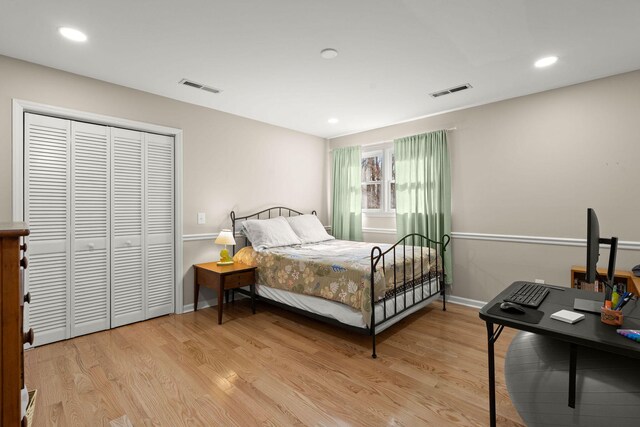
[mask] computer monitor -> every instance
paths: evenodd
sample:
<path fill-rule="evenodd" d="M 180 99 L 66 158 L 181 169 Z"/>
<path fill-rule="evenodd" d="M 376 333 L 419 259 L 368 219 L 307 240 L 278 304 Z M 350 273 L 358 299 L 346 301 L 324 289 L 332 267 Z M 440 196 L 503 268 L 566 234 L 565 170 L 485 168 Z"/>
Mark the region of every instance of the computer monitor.
<path fill-rule="evenodd" d="M 597 276 L 597 264 L 599 257 L 599 246 L 600 242 L 599 231 L 599 222 L 597 216 L 592 208 L 588 208 L 587 213 L 587 248 L 586 271 L 586 277 L 585 279 L 587 283 L 594 283 Z"/>
<path fill-rule="evenodd" d="M 597 264 L 599 257 L 599 250 L 600 244 L 606 244 L 610 245 L 609 259 L 606 284 L 610 291 L 613 283 L 618 241 L 617 237 L 613 237 L 609 239 L 602 239 L 599 235 L 599 222 L 594 209 L 588 207 L 587 214 L 587 249 L 586 272 L 586 281 L 589 283 L 595 283 L 597 276 Z"/>
<path fill-rule="evenodd" d="M 609 261 L 605 284 L 605 301 L 611 298 L 615 268 L 618 240 L 616 236 L 609 239 L 603 239 L 599 237 L 599 224 L 597 216 L 592 208 L 587 209 L 587 253 L 586 276 L 585 280 L 589 283 L 595 283 L 597 276 L 597 264 L 599 257 L 599 250 L 600 244 L 610 244 Z M 595 301 L 588 299 L 575 298 L 574 303 L 574 309 L 587 312 L 600 313 L 600 307 L 604 304 L 600 301 Z"/>

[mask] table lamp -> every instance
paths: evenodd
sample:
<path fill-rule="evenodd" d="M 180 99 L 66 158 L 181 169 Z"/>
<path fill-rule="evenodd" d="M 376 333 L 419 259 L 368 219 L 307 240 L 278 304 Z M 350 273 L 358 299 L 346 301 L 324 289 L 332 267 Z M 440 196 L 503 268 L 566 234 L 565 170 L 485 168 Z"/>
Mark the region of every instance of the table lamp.
<path fill-rule="evenodd" d="M 236 243 L 233 235 L 231 231 L 227 229 L 223 229 L 216 238 L 214 243 L 220 245 L 224 245 L 225 247 L 224 249 L 220 251 L 220 261 L 217 262 L 218 265 L 229 265 L 233 264 L 233 260 L 229 255 L 229 253 L 226 247 L 227 245 L 235 245 Z"/>

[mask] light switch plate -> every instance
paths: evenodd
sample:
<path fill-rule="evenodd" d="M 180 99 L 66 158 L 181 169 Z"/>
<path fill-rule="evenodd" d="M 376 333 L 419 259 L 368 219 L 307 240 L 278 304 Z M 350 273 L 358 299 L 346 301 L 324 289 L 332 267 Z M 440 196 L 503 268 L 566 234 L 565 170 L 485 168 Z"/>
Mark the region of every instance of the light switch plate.
<path fill-rule="evenodd" d="M 206 222 L 206 217 L 204 212 L 199 212 L 197 215 L 197 222 L 200 226 L 200 224 L 205 224 Z"/>

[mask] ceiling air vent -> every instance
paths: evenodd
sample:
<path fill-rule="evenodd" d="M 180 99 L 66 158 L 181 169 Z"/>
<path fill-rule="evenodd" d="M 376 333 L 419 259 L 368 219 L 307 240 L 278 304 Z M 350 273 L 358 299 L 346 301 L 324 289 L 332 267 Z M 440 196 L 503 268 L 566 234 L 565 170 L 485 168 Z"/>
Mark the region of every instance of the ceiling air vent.
<path fill-rule="evenodd" d="M 472 88 L 472 87 L 469 83 L 462 85 L 443 90 L 432 93 L 430 95 L 435 98 L 453 93 Z"/>
<path fill-rule="evenodd" d="M 216 94 L 220 93 L 222 91 L 221 90 L 210 86 L 204 85 L 187 79 L 183 79 L 178 83 L 188 86 L 210 92 Z"/>

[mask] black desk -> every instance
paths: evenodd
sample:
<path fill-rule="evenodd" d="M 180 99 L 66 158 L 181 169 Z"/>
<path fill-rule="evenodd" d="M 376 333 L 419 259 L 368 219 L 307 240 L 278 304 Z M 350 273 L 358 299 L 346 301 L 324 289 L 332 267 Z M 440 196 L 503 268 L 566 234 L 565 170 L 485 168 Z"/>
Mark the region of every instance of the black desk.
<path fill-rule="evenodd" d="M 550 315 L 562 309 L 573 310 L 574 299 L 578 298 L 594 300 L 602 300 L 604 294 L 562 287 L 549 286 L 550 292 L 538 309 L 545 313 L 540 322 L 536 324 L 526 323 L 518 320 L 516 315 L 497 315 L 489 314 L 488 310 L 520 286 L 523 282 L 515 282 L 479 310 L 479 317 L 486 322 L 488 338 L 489 396 L 490 402 L 490 426 L 496 426 L 494 344 L 505 326 L 520 330 L 536 333 L 552 337 L 570 344 L 570 366 L 568 394 L 570 407 L 575 407 L 575 394 L 577 354 L 578 346 L 589 347 L 634 358 L 640 358 L 640 344 L 616 334 L 616 329 L 620 328 L 629 329 L 640 329 L 640 301 L 630 301 L 623 309 L 624 321 L 622 328 L 601 323 L 599 314 L 585 313 L 585 319 L 573 324 L 563 322 L 551 319 Z M 494 324 L 499 326 L 494 329 Z"/>

